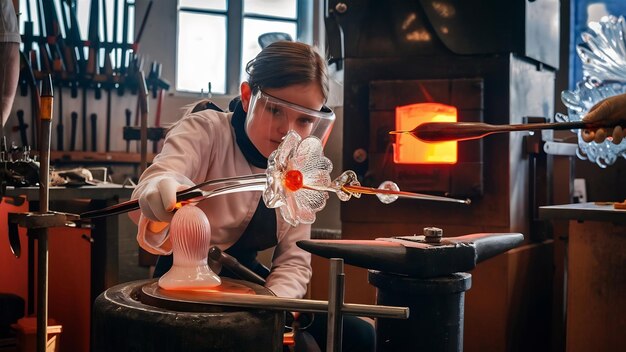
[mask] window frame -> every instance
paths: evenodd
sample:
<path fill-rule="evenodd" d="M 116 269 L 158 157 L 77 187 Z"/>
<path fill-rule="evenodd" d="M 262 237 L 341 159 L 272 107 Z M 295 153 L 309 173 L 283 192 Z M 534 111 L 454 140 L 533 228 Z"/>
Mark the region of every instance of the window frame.
<path fill-rule="evenodd" d="M 226 17 L 226 92 L 213 94 L 219 96 L 233 96 L 238 95 L 240 83 L 246 78 L 239 77 L 243 63 L 241 62 L 242 57 L 243 24 L 244 18 L 248 18 L 266 20 L 277 20 L 295 23 L 297 36 L 294 40 L 307 43 L 312 45 L 313 31 L 314 31 L 313 24 L 314 1 L 306 0 L 296 0 L 297 11 L 295 20 L 276 16 L 255 14 L 243 14 L 243 0 L 227 0 L 226 5 L 226 10 L 209 10 L 177 6 L 176 11 L 177 26 L 176 33 L 176 48 L 178 52 L 178 40 L 180 27 L 178 23 L 179 15 L 180 11 L 211 15 L 221 15 Z M 174 83 L 174 90 L 178 95 L 197 94 L 200 92 L 186 91 L 181 91 Z M 174 69 L 175 83 L 178 79 L 178 59 L 175 59 L 175 65 Z"/>

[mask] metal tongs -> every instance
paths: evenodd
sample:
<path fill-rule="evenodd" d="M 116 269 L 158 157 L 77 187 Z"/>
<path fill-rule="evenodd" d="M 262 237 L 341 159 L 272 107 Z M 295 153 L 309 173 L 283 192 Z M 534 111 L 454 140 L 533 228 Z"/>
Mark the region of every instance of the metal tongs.
<path fill-rule="evenodd" d="M 183 202 L 192 203 L 201 201 L 216 196 L 231 193 L 246 191 L 264 191 L 266 183 L 266 174 L 251 174 L 251 175 L 214 179 L 203 182 L 184 190 L 177 192 L 176 202 Z M 120 214 L 139 209 L 139 203 L 138 199 L 134 199 L 105 208 L 86 212 L 80 214 L 80 219 L 90 219 Z M 202 190 L 202 188 L 213 186 L 208 190 Z"/>

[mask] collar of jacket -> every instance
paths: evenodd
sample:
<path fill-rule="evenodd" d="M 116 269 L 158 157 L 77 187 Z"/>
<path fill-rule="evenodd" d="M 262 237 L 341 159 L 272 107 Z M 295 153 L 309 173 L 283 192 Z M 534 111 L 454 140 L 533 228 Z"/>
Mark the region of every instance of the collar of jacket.
<path fill-rule="evenodd" d="M 242 102 L 239 102 L 234 111 L 231 121 L 235 134 L 237 143 L 244 156 L 249 163 L 256 167 L 263 169 L 267 168 L 268 159 L 261 154 L 251 141 L 245 131 L 245 120 L 247 115 L 242 106 Z"/>

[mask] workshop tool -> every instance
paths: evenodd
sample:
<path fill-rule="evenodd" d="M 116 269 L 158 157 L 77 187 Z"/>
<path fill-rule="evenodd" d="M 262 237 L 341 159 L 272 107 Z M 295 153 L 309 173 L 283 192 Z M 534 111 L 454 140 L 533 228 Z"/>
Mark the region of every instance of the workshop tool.
<path fill-rule="evenodd" d="M 129 19 L 129 5 L 128 0 L 120 0 L 123 1 L 123 16 L 122 29 L 121 52 L 121 56 L 119 66 L 119 72 L 123 75 L 127 72 L 127 52 Z M 123 85 L 119 85 L 118 95 L 123 95 L 124 90 Z"/>
<path fill-rule="evenodd" d="M 64 142 L 63 109 L 63 103 L 62 86 L 61 82 L 58 87 L 58 95 L 57 93 L 58 98 L 59 114 L 58 120 L 56 128 L 57 140 L 57 146 L 56 150 L 60 151 L 64 151 Z"/>
<path fill-rule="evenodd" d="M 70 151 L 75 151 L 76 149 L 76 139 L 77 129 L 78 117 L 78 113 L 73 111 L 71 114 L 71 118 L 70 145 Z"/>
<path fill-rule="evenodd" d="M 19 133 L 22 146 L 28 146 L 28 142 L 27 133 L 26 131 L 28 127 L 24 120 L 24 111 L 22 110 L 18 110 L 17 112 L 18 124 Z"/>
<path fill-rule="evenodd" d="M 43 18 L 42 1 L 46 0 L 39 0 L 35 2 L 36 7 L 39 27 L 39 47 L 38 45 L 39 53 L 40 69 L 45 73 L 52 73 L 52 57 L 50 52 L 49 45 L 47 39 L 47 34 L 45 26 L 45 21 Z"/>
<path fill-rule="evenodd" d="M 328 258 L 343 258 L 347 264 L 369 269 L 368 281 L 377 288 L 377 304 L 399 306 L 408 306 L 413 313 L 406 321 L 378 319 L 376 324 L 378 346 L 377 351 L 462 351 L 464 292 L 471 287 L 471 275 L 464 272 L 472 269 L 480 262 L 514 248 L 523 242 L 523 235 L 518 233 L 485 233 L 443 238 L 443 232 L 440 228 L 426 227 L 423 236 L 406 236 L 368 240 L 306 240 L 296 242 L 299 247 L 314 254 Z M 419 332 L 419 338 L 409 338 L 406 332 Z"/>
<path fill-rule="evenodd" d="M 33 148 L 37 147 L 36 141 L 39 121 L 40 109 L 40 102 L 39 104 L 40 94 L 37 82 L 35 78 L 34 73 L 29 61 L 24 52 L 20 52 L 20 79 L 25 81 L 30 91 L 31 107 L 31 139 Z"/>
<path fill-rule="evenodd" d="M 98 118 L 96 113 L 92 113 L 90 116 L 91 136 L 91 151 L 95 152 L 96 150 L 97 152 L 97 120 Z"/>
<path fill-rule="evenodd" d="M 45 35 L 47 44 L 49 45 L 49 49 L 52 56 L 52 69 L 57 75 L 66 72 L 66 62 L 71 64 L 72 58 L 63 56 L 66 54 L 64 39 L 62 35 L 60 25 L 56 11 L 55 5 L 53 1 L 42 1 L 41 3 L 44 19 L 39 18 L 44 21 L 46 30 Z"/>
<path fill-rule="evenodd" d="M 495 125 L 478 122 L 427 122 L 419 125 L 410 131 L 391 131 L 390 134 L 409 134 L 420 140 L 427 142 L 460 141 L 483 138 L 489 134 L 519 131 L 560 130 L 585 129 L 611 128 L 621 124 L 626 125 L 624 122 L 601 123 L 588 123 L 581 121 L 575 122 L 539 123 L 521 124 Z"/>
<path fill-rule="evenodd" d="M 143 71 L 139 69 L 137 78 L 138 82 L 139 88 L 138 96 L 139 108 L 141 112 L 141 119 L 140 126 L 141 130 L 140 151 L 140 175 L 147 169 L 147 142 L 148 136 L 147 132 L 148 108 L 148 91 Z"/>
<path fill-rule="evenodd" d="M 105 88 L 107 97 L 106 106 L 106 115 L 105 138 L 105 151 L 108 152 L 110 151 L 111 127 L 111 120 L 112 98 L 111 93 L 112 89 L 111 84 L 107 84 Z"/>
<path fill-rule="evenodd" d="M 114 49 L 113 55 L 114 59 L 114 71 L 119 73 L 118 69 L 120 64 L 118 57 L 118 50 L 117 46 L 118 42 L 118 35 L 119 1 L 121 0 L 114 0 L 113 19 L 113 24 L 111 40 L 111 44 Z"/>
<path fill-rule="evenodd" d="M 39 212 L 13 213 L 8 214 L 9 230 L 9 238 L 17 239 L 11 241 L 11 251 L 18 256 L 20 250 L 18 226 L 28 228 L 29 242 L 32 238 L 37 240 L 37 338 L 37 352 L 45 352 L 47 345 L 48 292 L 48 227 L 62 227 L 78 219 L 77 215 L 54 212 L 49 210 L 49 169 L 51 135 L 51 126 L 53 110 L 53 90 L 51 74 L 49 74 L 42 81 L 40 116 L 39 167 Z M 29 253 L 29 259 L 35 257 Z"/>
<path fill-rule="evenodd" d="M 243 189 L 251 191 L 255 190 L 259 191 L 265 189 L 265 174 L 254 174 L 250 175 L 232 178 L 224 178 L 209 180 L 182 191 L 177 191 L 177 202 L 182 202 L 198 198 L 207 199 L 216 196 L 240 191 Z M 130 211 L 139 209 L 139 201 L 135 199 L 116 204 L 106 208 L 85 212 L 81 214 L 81 218 L 86 219 L 90 219 L 121 214 Z M 209 190 L 201 190 L 199 189 L 207 187 L 213 187 Z"/>
<path fill-rule="evenodd" d="M 130 129 L 131 125 L 132 111 L 129 109 L 125 109 L 125 127 Z M 126 139 L 126 152 L 129 153 L 130 151 L 130 139 Z"/>
<path fill-rule="evenodd" d="M 213 245 L 208 252 L 209 258 L 221 264 L 222 266 L 227 268 L 241 279 L 260 285 L 264 285 L 266 280 L 247 267 L 241 264 L 237 259 L 226 253 L 222 251 L 217 247 Z"/>
<path fill-rule="evenodd" d="M 144 31 L 153 4 L 153 0 L 149 0 L 146 10 L 143 17 L 138 31 L 133 44 L 132 47 L 134 53 L 137 53 L 139 51 L 139 47 L 140 41 Z"/>
<path fill-rule="evenodd" d="M 87 113 L 87 101 L 88 85 L 88 81 L 83 81 L 82 99 L 81 108 L 82 109 L 81 114 L 82 150 L 83 151 L 87 151 Z"/>

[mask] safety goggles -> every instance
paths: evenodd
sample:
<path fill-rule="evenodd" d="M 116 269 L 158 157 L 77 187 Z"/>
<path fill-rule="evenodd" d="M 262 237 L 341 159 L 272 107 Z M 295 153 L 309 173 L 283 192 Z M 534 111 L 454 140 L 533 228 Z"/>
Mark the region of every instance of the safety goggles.
<path fill-rule="evenodd" d="M 246 131 L 259 150 L 259 144 L 263 144 L 263 135 L 274 144 L 279 143 L 289 130 L 294 130 L 303 138 L 310 136 L 314 136 L 320 139 L 324 145 L 331 131 L 336 116 L 332 110 L 325 106 L 320 110 L 315 110 L 300 106 L 270 95 L 259 89 L 251 98 L 246 121 Z M 259 136 L 255 142 L 254 135 Z"/>

